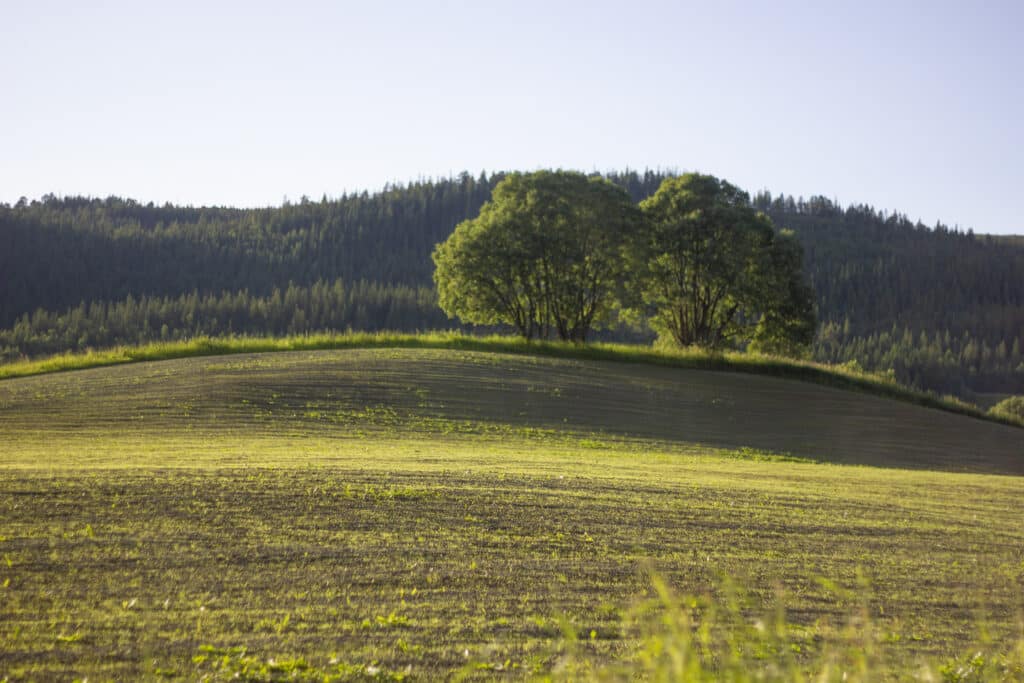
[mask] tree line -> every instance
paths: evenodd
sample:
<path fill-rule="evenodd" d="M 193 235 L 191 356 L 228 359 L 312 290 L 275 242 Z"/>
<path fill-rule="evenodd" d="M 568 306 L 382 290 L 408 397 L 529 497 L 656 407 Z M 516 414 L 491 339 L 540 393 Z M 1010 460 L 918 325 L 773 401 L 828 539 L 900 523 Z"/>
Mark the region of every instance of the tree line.
<path fill-rule="evenodd" d="M 540 171 L 527 174 L 512 174 L 500 182 L 478 216 L 457 225 L 452 235 L 434 250 L 435 274 L 442 309 L 467 323 L 508 324 L 528 340 L 554 333 L 564 341 L 583 342 L 592 330 L 613 326 L 617 314 L 630 315 L 679 346 L 751 346 L 774 353 L 801 354 L 814 337 L 813 293 L 803 281 L 801 248 L 789 232 L 776 233 L 766 215 L 751 208 L 749 195 L 722 179 L 694 173 L 665 179 L 652 196 L 635 205 L 627 191 L 604 178 L 565 171 Z"/>
<path fill-rule="evenodd" d="M 403 287 L 433 291 L 431 250 L 449 237 L 456 225 L 477 215 L 504 174 L 466 175 L 390 186 L 382 191 L 293 201 L 274 208 L 246 209 L 145 204 L 122 198 L 49 197 L 0 206 L 0 321 L 7 358 L 81 346 L 59 346 L 54 339 L 79 340 L 83 335 L 54 333 L 52 321 L 70 319 L 72 310 L 84 310 L 92 330 L 104 329 L 100 310 L 125 303 L 191 297 L 220 299 L 246 292 L 250 298 L 269 298 L 275 291 L 340 281 L 354 295 L 361 280 L 384 289 Z M 1014 343 L 1024 340 L 1024 241 L 978 235 L 941 224 L 925 226 L 904 216 L 862 205 L 846 206 L 822 197 L 803 199 L 760 192 L 751 197 L 751 205 L 769 216 L 778 228 L 790 228 L 804 252 L 803 270 L 813 292 L 820 325 L 811 356 L 822 361 L 854 360 L 867 369 L 895 372 L 898 379 L 918 387 L 970 397 L 972 391 L 1024 392 L 1024 370 L 1012 363 Z M 627 171 L 605 174 L 610 181 L 626 189 L 634 203 L 651 196 L 671 173 Z M 410 331 L 452 325 L 434 303 L 417 317 L 404 316 L 401 329 Z M 188 337 L 194 330 L 170 315 L 166 321 L 150 323 L 149 333 L 156 339 L 165 323 L 169 333 Z M 600 334 L 651 339 L 623 326 Z M 113 337 L 97 333 L 86 337 L 90 346 L 108 345 Z M 267 334 L 286 333 L 288 325 L 258 330 Z M 17 324 L 20 330 L 15 344 L 11 333 Z M 921 346 L 922 332 L 930 344 Z"/>
<path fill-rule="evenodd" d="M 849 323 L 826 322 L 819 330 L 812 348 L 812 357 L 823 362 L 838 364 L 852 364 L 856 367 L 892 373 L 894 378 L 907 385 L 970 398 L 979 393 L 1013 394 L 1021 392 L 1024 375 L 1024 356 L 1021 339 L 1017 338 L 1008 343 L 1004 340 L 992 345 L 967 331 L 956 335 L 947 330 L 930 331 L 894 325 L 889 329 L 864 335 L 853 335 Z"/>
<path fill-rule="evenodd" d="M 0 207 L 0 327 L 9 327 L 20 317 L 40 309 L 61 312 L 84 302 L 125 300 L 128 296 L 175 297 L 195 291 L 202 295 L 245 290 L 262 297 L 291 282 L 305 288 L 319 281 L 371 281 L 389 285 L 430 286 L 433 267 L 429 255 L 434 246 L 449 235 L 454 225 L 477 212 L 501 175 L 473 177 L 465 174 L 455 179 L 390 187 L 377 194 L 363 193 L 316 201 L 306 198 L 271 209 L 200 208 L 145 204 L 114 197 L 105 199 L 45 197 L 41 200 Z"/>
<path fill-rule="evenodd" d="M 25 355 L 33 356 L 155 341 L 176 341 L 202 336 L 247 335 L 295 335 L 332 330 L 382 331 L 387 330 L 428 330 L 452 327 L 447 317 L 438 307 L 434 288 L 384 284 L 362 280 L 351 285 L 338 280 L 332 282 L 319 281 L 307 287 L 290 284 L 283 288 L 275 288 L 266 296 L 254 295 L 246 290 L 202 295 L 195 291 L 175 297 L 129 297 L 121 301 L 84 303 L 64 312 L 40 311 L 22 317 L 10 328 L 0 330 L 0 360 L 9 361 Z"/>

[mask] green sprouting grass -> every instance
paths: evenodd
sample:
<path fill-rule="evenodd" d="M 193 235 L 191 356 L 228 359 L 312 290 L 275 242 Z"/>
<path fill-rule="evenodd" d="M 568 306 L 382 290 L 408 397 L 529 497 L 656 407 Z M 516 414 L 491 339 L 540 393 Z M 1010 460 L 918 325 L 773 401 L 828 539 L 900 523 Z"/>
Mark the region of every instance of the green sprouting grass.
<path fill-rule="evenodd" d="M 81 469 L 71 457 L 40 459 L 35 467 L 0 468 L 0 680 L 200 680 L 227 680 L 242 671 L 252 680 L 435 680 L 456 677 L 626 680 L 635 673 L 660 680 L 806 680 L 828 668 L 830 680 L 910 680 L 924 670 L 931 672 L 980 652 L 995 672 L 1016 665 L 1024 580 L 1024 483 L 1020 478 L 793 463 L 699 448 L 637 441 L 574 442 L 563 434 L 317 439 L 286 432 L 252 439 L 169 433 L 129 447 L 116 435 L 94 435 L 76 447 L 92 466 Z M 679 657 L 688 676 L 674 676 Z"/>
<path fill-rule="evenodd" d="M 416 334 L 351 332 L 316 334 L 276 338 L 238 337 L 204 338 L 175 342 L 160 342 L 103 350 L 63 354 L 44 359 L 21 361 L 0 365 L 0 379 L 139 362 L 231 354 L 367 348 L 400 348 L 443 349 L 535 355 L 562 358 L 651 364 L 670 367 L 760 374 L 788 378 L 861 391 L 1006 424 L 1024 426 L 1024 422 L 1010 415 L 988 412 L 951 396 L 942 396 L 901 386 L 890 377 L 853 368 L 758 354 L 735 352 L 717 352 L 698 348 L 676 349 L 623 344 L 597 343 L 583 345 L 546 341 L 527 342 L 521 338 L 495 335 L 482 337 L 456 332 L 433 332 Z"/>
<path fill-rule="evenodd" d="M 869 681 L 886 680 L 1020 680 L 1024 582 L 1024 494 L 1018 430 L 867 395 L 783 379 L 685 370 L 659 365 L 457 350 L 374 348 L 193 358 L 12 379 L 0 385 L 0 680 L 441 680 L 445 679 Z"/>

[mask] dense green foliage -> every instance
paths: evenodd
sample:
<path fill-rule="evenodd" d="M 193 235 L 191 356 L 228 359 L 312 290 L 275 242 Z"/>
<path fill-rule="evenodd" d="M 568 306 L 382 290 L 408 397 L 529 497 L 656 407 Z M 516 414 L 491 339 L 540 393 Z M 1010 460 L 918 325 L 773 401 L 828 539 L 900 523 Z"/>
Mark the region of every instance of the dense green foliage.
<path fill-rule="evenodd" d="M 452 235 L 434 250 L 435 278 L 442 309 L 465 322 L 510 325 L 526 339 L 548 338 L 552 330 L 564 341 L 584 342 L 592 328 L 606 326 L 611 319 L 621 282 L 626 275 L 624 248 L 638 231 L 641 215 L 626 192 L 603 178 L 562 171 L 540 171 L 529 174 L 510 174 L 495 187 L 492 200 L 482 207 L 480 215 L 457 225 Z"/>
<path fill-rule="evenodd" d="M 165 323 L 171 338 L 229 329 L 221 321 L 161 319 L 164 300 L 237 297 L 242 291 L 254 298 L 272 297 L 274 291 L 340 282 L 347 292 L 365 291 L 367 319 L 351 314 L 340 323 L 359 330 L 384 300 L 405 299 L 396 287 L 432 288 L 431 250 L 450 235 L 455 225 L 477 214 L 501 176 L 462 177 L 390 187 L 379 193 L 291 203 L 268 209 L 200 208 L 146 205 L 123 199 L 47 198 L 0 207 L 0 324 L 0 357 L 10 359 L 160 337 Z M 1024 244 L 1020 240 L 973 235 L 939 225 L 932 228 L 864 206 L 844 208 L 822 197 L 803 200 L 760 193 L 752 201 L 780 228 L 791 228 L 804 251 L 804 272 L 813 289 L 820 327 L 811 351 L 815 360 L 844 363 L 854 361 L 868 370 L 893 371 L 900 383 L 974 399 L 975 392 L 1024 394 Z M 652 172 L 609 174 L 637 202 L 654 193 L 666 175 Z M 139 328 L 124 337 L 107 320 L 111 307 L 144 308 L 150 329 Z M 392 323 L 408 331 L 449 325 L 440 309 L 428 307 Z M 293 321 L 287 315 L 274 318 L 263 334 L 286 334 Z M 258 329 L 260 318 L 252 325 L 232 322 L 233 331 Z"/>
<path fill-rule="evenodd" d="M 777 237 L 769 218 L 751 208 L 748 195 L 727 182 L 708 175 L 688 174 L 665 180 L 654 195 L 640 203 L 645 219 L 635 253 L 637 284 L 636 299 L 650 310 L 650 325 L 682 346 L 698 345 L 716 348 L 729 343 L 747 344 L 757 334 L 760 347 L 776 352 L 797 351 L 810 344 L 815 325 L 811 294 L 802 282 L 800 245 Z"/>
<path fill-rule="evenodd" d="M 995 416 L 1000 418 L 1014 420 L 1024 424 L 1024 396 L 1013 396 L 1005 399 L 996 404 L 990 409 L 990 413 Z"/>
<path fill-rule="evenodd" d="M 804 356 L 815 338 L 817 322 L 814 306 L 814 293 L 805 279 L 803 264 L 803 249 L 792 231 L 785 229 L 775 233 L 769 255 L 771 262 L 769 270 L 771 277 L 766 290 L 769 295 L 763 314 L 755 330 L 750 350 L 766 353 L 794 357 Z"/>

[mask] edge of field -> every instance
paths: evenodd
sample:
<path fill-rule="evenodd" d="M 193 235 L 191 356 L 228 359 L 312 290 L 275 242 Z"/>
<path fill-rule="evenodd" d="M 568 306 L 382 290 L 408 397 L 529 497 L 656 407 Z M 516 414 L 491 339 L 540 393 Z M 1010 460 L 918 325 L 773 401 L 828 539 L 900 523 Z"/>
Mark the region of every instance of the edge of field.
<path fill-rule="evenodd" d="M 283 337 L 199 337 L 186 341 L 159 342 L 80 353 L 67 353 L 36 360 L 18 361 L 0 366 L 0 380 L 123 364 L 208 356 L 254 353 L 372 348 L 404 348 L 445 349 L 647 364 L 679 368 L 758 374 L 793 379 L 843 389 L 859 391 L 1011 426 L 1024 427 L 1024 421 L 990 413 L 954 397 L 911 389 L 897 383 L 890 377 L 849 367 L 746 352 L 715 351 L 697 348 L 671 349 L 627 344 L 593 343 L 584 345 L 549 341 L 527 341 L 522 338 L 498 335 L 474 336 L 459 332 L 434 332 L 413 334 L 345 332 Z"/>

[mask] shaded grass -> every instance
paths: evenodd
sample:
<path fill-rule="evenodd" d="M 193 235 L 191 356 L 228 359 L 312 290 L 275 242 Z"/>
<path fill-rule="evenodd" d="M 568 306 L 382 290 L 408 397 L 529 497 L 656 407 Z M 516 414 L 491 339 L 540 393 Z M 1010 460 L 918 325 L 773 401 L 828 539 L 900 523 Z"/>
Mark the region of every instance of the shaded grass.
<path fill-rule="evenodd" d="M 1024 431 L 866 394 L 770 376 L 683 369 L 649 364 L 553 358 L 547 356 L 439 349 L 372 348 L 188 358 L 11 379 L 0 383 L 0 428 L 10 444 L 6 462 L 32 465 L 54 453 L 67 453 L 68 462 L 83 462 L 83 453 L 96 452 L 89 441 L 110 442 L 127 458 L 170 432 L 192 435 L 190 441 L 227 454 L 246 439 L 294 433 L 297 445 L 337 439 L 374 441 L 415 437 L 477 436 L 497 439 L 583 440 L 598 449 L 607 441 L 634 439 L 791 456 L 799 459 L 854 464 L 1024 475 Z"/>
<path fill-rule="evenodd" d="M 546 341 L 527 342 L 519 337 L 496 336 L 478 337 L 456 332 L 406 333 L 369 333 L 319 334 L 277 338 L 232 337 L 228 338 L 201 338 L 179 342 L 157 343 L 76 354 L 70 353 L 39 360 L 20 361 L 0 366 L 0 379 L 139 362 L 231 354 L 366 348 L 399 348 L 446 349 L 536 355 L 560 358 L 653 364 L 668 367 L 750 373 L 795 379 L 840 388 L 857 390 L 982 419 L 1023 427 L 1024 422 L 1010 415 L 988 412 L 951 396 L 941 396 L 904 387 L 888 377 L 843 366 L 833 366 L 807 361 L 740 352 L 716 352 L 695 348 L 684 349 L 654 348 L 634 345 L 600 343 L 583 345 Z"/>

